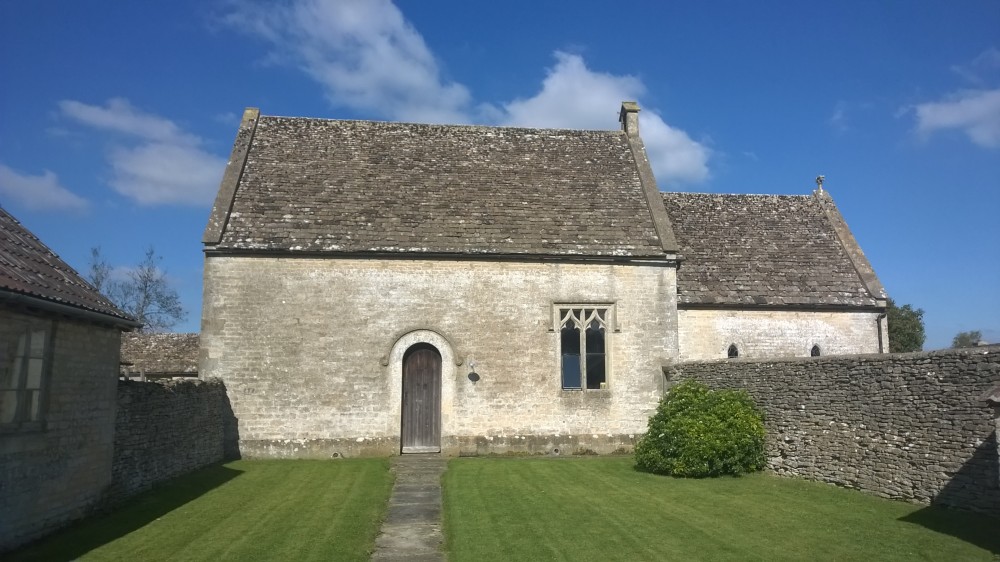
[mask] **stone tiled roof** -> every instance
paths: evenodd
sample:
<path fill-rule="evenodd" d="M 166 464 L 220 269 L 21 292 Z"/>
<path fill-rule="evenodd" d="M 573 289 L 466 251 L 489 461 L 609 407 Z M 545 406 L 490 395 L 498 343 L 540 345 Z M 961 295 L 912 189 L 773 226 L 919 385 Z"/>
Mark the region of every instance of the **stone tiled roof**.
<path fill-rule="evenodd" d="M 0 208 L 0 297 L 5 296 L 9 299 L 19 296 L 31 298 L 36 304 L 52 303 L 77 309 L 82 314 L 89 312 L 109 317 L 109 322 L 135 325 L 134 321 L 101 294 L 4 209 Z"/>
<path fill-rule="evenodd" d="M 836 212 L 831 199 L 825 194 L 801 196 L 769 195 L 734 195 L 687 193 L 663 193 L 663 198 L 683 259 L 678 274 L 678 304 L 698 304 L 795 306 L 800 305 L 877 306 L 876 298 L 884 300 L 885 296 L 872 271 L 867 284 L 856 266 L 870 269 L 849 233 L 838 232 L 828 212 Z M 849 249 L 852 245 L 863 264 L 853 262 Z"/>
<path fill-rule="evenodd" d="M 196 376 L 198 372 L 199 333 L 127 333 L 122 335 L 121 350 L 121 360 L 125 365 L 123 370 L 134 373 L 143 373 L 147 376 Z"/>
<path fill-rule="evenodd" d="M 232 201 L 221 195 L 216 207 L 232 205 L 217 245 L 207 241 L 213 249 L 340 253 L 399 253 L 627 257 L 665 257 L 641 184 L 639 172 L 625 132 L 454 126 L 259 116 L 249 146 Z"/>

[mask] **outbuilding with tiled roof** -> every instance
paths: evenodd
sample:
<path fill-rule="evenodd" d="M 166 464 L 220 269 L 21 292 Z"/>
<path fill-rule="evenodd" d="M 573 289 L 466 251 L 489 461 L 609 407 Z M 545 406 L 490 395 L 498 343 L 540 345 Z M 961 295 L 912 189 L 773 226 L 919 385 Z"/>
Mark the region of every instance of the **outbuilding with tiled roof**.
<path fill-rule="evenodd" d="M 4 209 L 0 208 L 0 467 L 0 505 L 0 553 L 39 536 L 80 515 L 101 501 L 110 480 L 121 331 L 137 328 L 139 323 L 117 308 Z"/>

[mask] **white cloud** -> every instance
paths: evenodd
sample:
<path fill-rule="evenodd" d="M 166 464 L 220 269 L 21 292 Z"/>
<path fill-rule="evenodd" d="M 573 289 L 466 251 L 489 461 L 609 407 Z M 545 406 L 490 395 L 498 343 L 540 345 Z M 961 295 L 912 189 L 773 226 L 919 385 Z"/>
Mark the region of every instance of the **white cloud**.
<path fill-rule="evenodd" d="M 1000 67 L 1000 50 L 994 47 L 991 47 L 984 51 L 967 64 L 959 65 L 954 65 L 951 69 L 966 80 L 975 84 L 980 85 L 986 82 L 991 74 L 996 72 Z"/>
<path fill-rule="evenodd" d="M 437 61 L 418 32 L 405 19 L 397 7 L 387 0 L 299 0 L 281 5 L 240 2 L 223 20 L 230 25 L 267 41 L 275 48 L 274 57 L 294 64 L 323 86 L 327 96 L 334 105 L 375 112 L 392 119 L 423 122 L 466 122 L 471 97 L 465 86 L 442 79 Z"/>
<path fill-rule="evenodd" d="M 111 184 L 117 191 L 145 205 L 184 203 L 196 205 L 209 204 L 213 201 L 225 166 L 225 161 L 195 147 L 162 143 L 148 143 L 130 148 L 118 147 L 112 150 L 110 159 L 114 172 Z"/>
<path fill-rule="evenodd" d="M 136 109 L 125 99 L 113 98 L 104 106 L 91 105 L 68 99 L 58 104 L 63 115 L 77 122 L 99 130 L 126 135 L 127 140 L 119 139 L 108 154 L 113 174 L 109 184 L 119 193 L 143 205 L 176 204 L 200 206 L 210 204 L 214 197 L 225 166 L 226 160 L 203 150 L 200 137 L 187 132 L 168 119 Z"/>
<path fill-rule="evenodd" d="M 503 105 L 501 123 L 508 125 L 563 128 L 605 129 L 616 120 L 621 101 L 640 99 L 646 90 L 640 79 L 630 76 L 619 76 L 594 71 L 588 68 L 581 56 L 556 51 L 556 66 L 550 68 L 539 92 L 531 98 L 515 100 Z M 661 188 L 674 181 L 695 182 L 704 180 L 709 176 L 708 163 L 710 148 L 692 139 L 683 131 L 667 124 L 657 112 L 644 108 L 640 113 L 640 131 L 652 166 Z"/>
<path fill-rule="evenodd" d="M 5 198 L 9 198 L 29 209 L 42 211 L 57 210 L 82 211 L 88 207 L 87 201 L 73 193 L 60 184 L 56 174 L 48 170 L 37 176 L 22 174 L 3 164 L 0 164 L 0 192 Z"/>
<path fill-rule="evenodd" d="M 270 59 L 297 67 L 321 85 L 330 103 L 396 120 L 438 123 L 463 123 L 478 122 L 536 127 L 607 129 L 615 125 L 621 100 L 639 100 L 646 90 L 640 78 L 602 73 L 588 69 L 582 57 L 556 51 L 556 61 L 536 95 L 499 105 L 476 104 L 466 86 L 444 79 L 439 64 L 422 37 L 390 0 L 296 0 L 279 6 L 246 2 L 236 3 L 223 20 L 229 25 L 271 44 Z M 710 150 L 681 130 L 668 125 L 657 112 L 647 107 L 640 115 L 640 128 L 654 172 L 663 185 L 676 181 L 695 182 L 707 179 Z"/>
<path fill-rule="evenodd" d="M 617 119 L 621 101 L 638 99 L 646 90 L 640 79 L 628 75 L 618 76 L 593 71 L 587 68 L 582 56 L 555 51 L 556 65 L 550 68 L 539 92 L 529 99 L 518 99 L 503 105 L 503 125 L 562 128 L 605 129 Z"/>
<path fill-rule="evenodd" d="M 711 151 L 704 145 L 691 139 L 687 133 L 664 122 L 660 116 L 648 111 L 640 114 L 640 130 L 650 162 L 661 189 L 668 189 L 670 183 L 675 181 L 696 183 L 705 180 L 710 176 L 707 164 Z"/>
<path fill-rule="evenodd" d="M 1000 88 L 991 90 L 975 90 L 963 91 L 950 95 L 943 101 L 925 103 L 916 105 L 914 109 L 917 119 L 917 131 L 925 136 L 944 130 L 959 130 L 966 134 L 973 143 L 988 148 L 1000 148 Z"/>
<path fill-rule="evenodd" d="M 847 122 L 847 103 L 841 100 L 836 103 L 833 113 L 829 119 L 829 123 L 835 131 L 842 133 L 849 129 Z"/>
<path fill-rule="evenodd" d="M 913 111 L 916 117 L 918 134 L 924 138 L 941 131 L 953 130 L 962 132 L 975 144 L 987 148 L 1000 148 L 1000 87 L 996 87 L 1000 72 L 1000 50 L 992 46 L 965 64 L 952 66 L 952 70 L 967 81 L 975 84 L 975 88 L 954 91 L 937 101 L 926 102 L 903 108 L 897 115 L 905 114 Z"/>
<path fill-rule="evenodd" d="M 93 127 L 135 136 L 146 140 L 185 144 L 197 144 L 201 141 L 197 137 L 185 133 L 170 120 L 140 111 L 123 98 L 111 98 L 105 107 L 89 105 L 73 100 L 60 101 L 58 105 L 63 114 L 79 122 Z"/>

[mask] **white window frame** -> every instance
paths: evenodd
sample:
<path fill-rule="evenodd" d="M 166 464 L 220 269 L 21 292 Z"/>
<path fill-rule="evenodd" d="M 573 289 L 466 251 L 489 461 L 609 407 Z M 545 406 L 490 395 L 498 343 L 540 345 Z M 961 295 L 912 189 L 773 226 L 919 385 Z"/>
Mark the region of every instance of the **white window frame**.
<path fill-rule="evenodd" d="M 32 319 L 18 323 L 14 329 L 4 330 L 4 335 L 0 339 L 0 411 L 0 430 L 11 431 L 43 429 L 46 414 L 48 382 L 52 363 L 52 353 L 55 330 L 54 321 Z"/>

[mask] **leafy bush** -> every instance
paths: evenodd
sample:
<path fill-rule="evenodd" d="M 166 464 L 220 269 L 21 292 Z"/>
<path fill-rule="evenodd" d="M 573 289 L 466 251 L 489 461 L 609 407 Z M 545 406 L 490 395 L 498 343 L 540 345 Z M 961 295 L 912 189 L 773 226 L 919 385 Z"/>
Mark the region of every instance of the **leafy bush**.
<path fill-rule="evenodd" d="M 745 390 L 712 390 L 700 382 L 688 380 L 675 385 L 661 401 L 654 415 L 650 418 L 647 432 L 636 445 L 635 454 L 637 468 L 644 471 L 683 477 L 701 477 L 725 475 L 739 475 L 760 470 L 765 466 L 765 434 L 762 414 Z"/>

